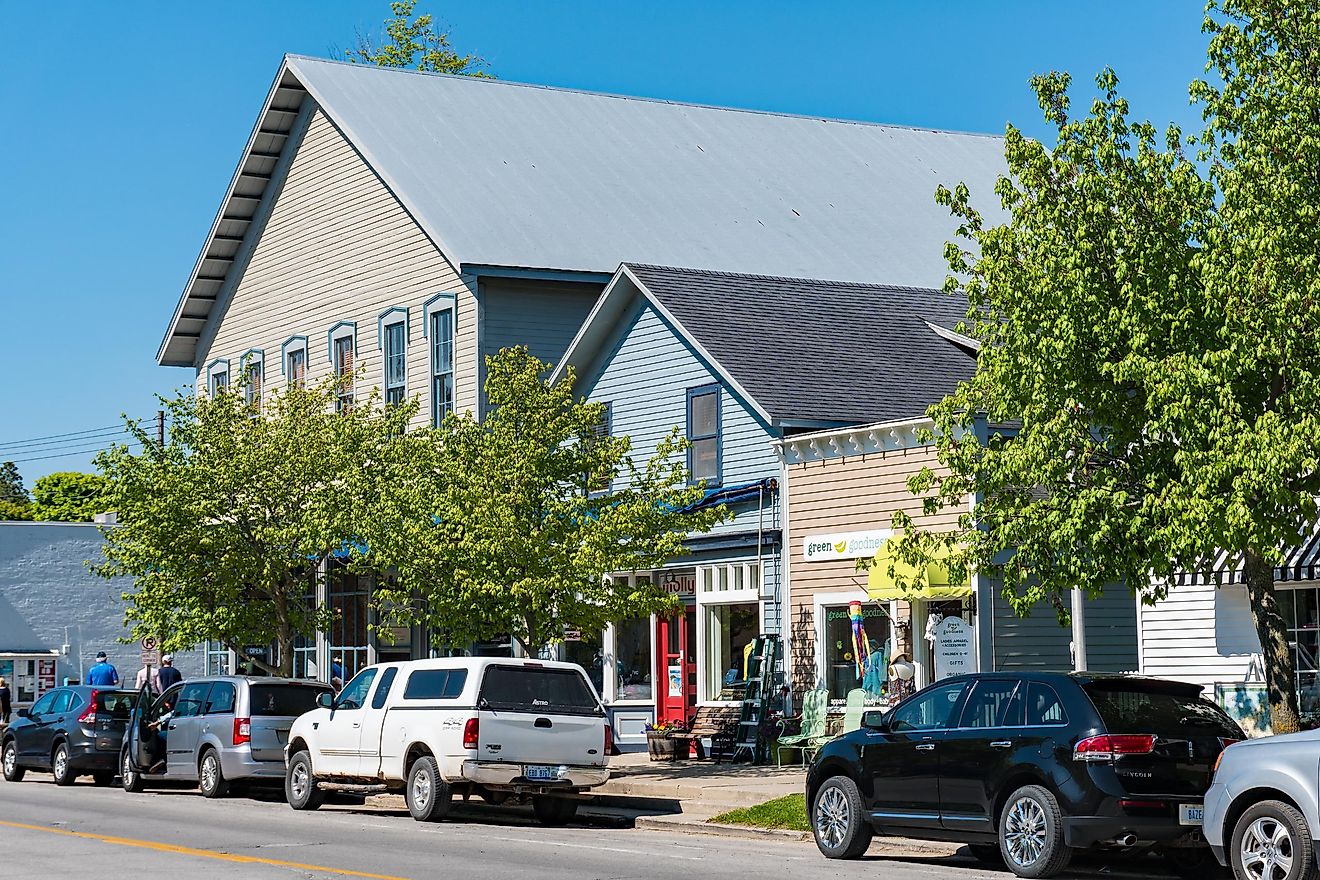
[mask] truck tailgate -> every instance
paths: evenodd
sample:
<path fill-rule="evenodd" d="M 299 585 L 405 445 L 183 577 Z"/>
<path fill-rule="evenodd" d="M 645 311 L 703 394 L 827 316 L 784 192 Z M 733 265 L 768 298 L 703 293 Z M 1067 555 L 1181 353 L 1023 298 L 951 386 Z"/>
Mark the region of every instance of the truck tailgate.
<path fill-rule="evenodd" d="M 481 760 L 537 765 L 604 765 L 607 759 L 605 753 L 605 713 L 584 674 L 578 668 L 527 666 L 491 666 L 486 669 L 478 700 L 479 739 L 478 752 Z"/>

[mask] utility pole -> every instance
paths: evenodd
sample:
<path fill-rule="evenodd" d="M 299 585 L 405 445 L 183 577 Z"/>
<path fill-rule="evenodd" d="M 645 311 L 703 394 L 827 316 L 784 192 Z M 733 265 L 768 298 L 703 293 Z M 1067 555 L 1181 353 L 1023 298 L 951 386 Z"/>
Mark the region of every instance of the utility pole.
<path fill-rule="evenodd" d="M 156 422 L 156 428 L 158 448 L 163 449 L 165 442 L 165 414 L 163 409 L 157 411 Z"/>

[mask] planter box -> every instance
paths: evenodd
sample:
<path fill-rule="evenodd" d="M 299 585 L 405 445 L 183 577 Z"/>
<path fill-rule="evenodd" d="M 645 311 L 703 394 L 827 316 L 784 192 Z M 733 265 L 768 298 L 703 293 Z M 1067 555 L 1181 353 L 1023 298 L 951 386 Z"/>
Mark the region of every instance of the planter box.
<path fill-rule="evenodd" d="M 690 744 L 688 739 L 678 739 L 670 738 L 664 735 L 655 735 L 647 734 L 648 753 L 651 761 L 674 761 L 688 758 Z"/>

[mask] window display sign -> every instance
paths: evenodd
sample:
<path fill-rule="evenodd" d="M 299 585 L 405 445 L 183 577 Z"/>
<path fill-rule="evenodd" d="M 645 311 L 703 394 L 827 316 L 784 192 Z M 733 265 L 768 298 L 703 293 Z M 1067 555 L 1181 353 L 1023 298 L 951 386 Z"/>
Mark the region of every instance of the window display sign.
<path fill-rule="evenodd" d="M 978 671 L 974 647 L 974 633 L 972 628 L 963 618 L 956 616 L 947 616 L 940 620 L 934 629 L 935 640 L 933 646 L 935 665 L 935 678 L 939 678 Z"/>
<path fill-rule="evenodd" d="M 668 682 L 668 696 L 673 697 L 683 697 L 683 678 L 681 665 L 669 665 L 667 674 Z"/>
<path fill-rule="evenodd" d="M 873 557 L 885 544 L 893 534 L 892 530 L 883 529 L 857 532 L 811 535 L 806 536 L 803 541 L 803 557 L 809 562 Z"/>
<path fill-rule="evenodd" d="M 38 681 L 39 685 L 38 690 L 38 696 L 55 687 L 55 663 L 54 659 L 43 659 L 39 661 Z"/>
<path fill-rule="evenodd" d="M 695 569 L 685 571 L 668 571 L 660 573 L 662 578 L 660 585 L 665 592 L 671 595 L 676 595 L 681 598 L 694 597 L 696 590 L 696 578 Z"/>

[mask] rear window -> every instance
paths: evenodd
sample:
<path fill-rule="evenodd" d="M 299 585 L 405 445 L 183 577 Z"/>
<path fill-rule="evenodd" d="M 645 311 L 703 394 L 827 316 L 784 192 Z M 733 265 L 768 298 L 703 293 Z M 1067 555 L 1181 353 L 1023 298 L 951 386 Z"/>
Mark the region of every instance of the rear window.
<path fill-rule="evenodd" d="M 414 671 L 409 675 L 404 694 L 404 699 L 457 699 L 461 694 L 467 679 L 467 671 L 462 669 L 424 669 Z"/>
<path fill-rule="evenodd" d="M 250 712 L 252 716 L 299 716 L 316 708 L 316 700 L 318 695 L 329 691 L 329 688 L 310 685 L 291 685 L 253 684 L 250 688 Z"/>
<path fill-rule="evenodd" d="M 522 666 L 492 666 L 487 669 L 479 698 L 480 707 L 497 711 L 573 715 L 604 715 L 584 676 L 575 670 Z"/>
<path fill-rule="evenodd" d="M 1233 721 L 1216 705 L 1200 697 L 1174 693 L 1151 688 L 1134 687 L 1110 682 L 1094 682 L 1083 686 L 1099 713 L 1108 731 L 1112 733 L 1161 733 L 1166 731 L 1197 727 L 1239 739 L 1243 734 Z"/>
<path fill-rule="evenodd" d="M 115 720 L 126 720 L 130 717 L 136 698 L 136 694 L 128 692 L 103 692 L 96 693 L 96 707 L 98 714 L 108 715 Z"/>

